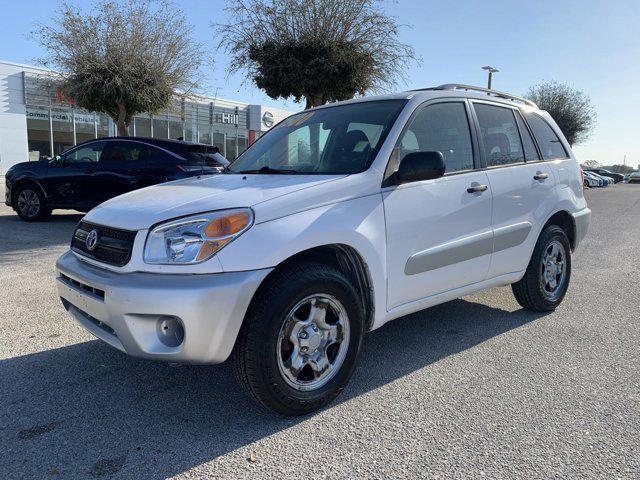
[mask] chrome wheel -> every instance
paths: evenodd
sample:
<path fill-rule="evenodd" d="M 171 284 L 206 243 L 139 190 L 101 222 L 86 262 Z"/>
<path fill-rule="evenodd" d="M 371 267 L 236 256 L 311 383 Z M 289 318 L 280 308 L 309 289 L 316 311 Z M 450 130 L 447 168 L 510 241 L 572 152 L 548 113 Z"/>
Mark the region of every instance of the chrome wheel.
<path fill-rule="evenodd" d="M 277 356 L 279 371 L 285 381 L 295 389 L 303 391 L 315 390 L 326 384 L 339 370 L 347 354 L 350 334 L 348 316 L 344 307 L 335 297 L 327 294 L 316 294 L 304 298 L 293 307 L 285 318 L 278 337 L 277 348 Z"/>
<path fill-rule="evenodd" d="M 17 203 L 18 210 L 26 217 L 31 218 L 37 216 L 40 210 L 41 206 L 39 197 L 34 191 L 29 189 L 25 189 L 20 192 L 18 196 Z"/>
<path fill-rule="evenodd" d="M 542 257 L 540 273 L 540 281 L 543 293 L 549 300 L 554 301 L 562 294 L 565 282 L 567 277 L 566 272 L 566 252 L 562 243 L 557 240 L 552 240 L 547 246 Z"/>

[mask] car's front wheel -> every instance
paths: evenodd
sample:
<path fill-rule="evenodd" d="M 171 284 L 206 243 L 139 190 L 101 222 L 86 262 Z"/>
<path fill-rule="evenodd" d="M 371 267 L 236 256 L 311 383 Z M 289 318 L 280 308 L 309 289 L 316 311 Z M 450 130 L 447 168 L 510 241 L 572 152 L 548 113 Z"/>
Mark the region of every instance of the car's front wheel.
<path fill-rule="evenodd" d="M 356 291 L 349 280 L 339 271 L 325 264 L 302 263 L 273 274 L 254 300 L 247 314 L 232 355 L 234 371 L 239 381 L 259 403 L 281 414 L 290 416 L 306 414 L 331 402 L 346 386 L 354 370 L 361 346 L 364 328 L 363 312 Z"/>
<path fill-rule="evenodd" d="M 571 274 L 571 247 L 565 231 L 557 225 L 550 225 L 545 228 L 540 235 L 525 274 L 519 282 L 512 284 L 512 289 L 515 297 L 519 304 L 527 310 L 536 311 L 553 311 L 562 301 L 568 288 Z"/>
<path fill-rule="evenodd" d="M 19 187 L 15 195 L 15 205 L 16 213 L 24 220 L 30 222 L 40 221 L 49 217 L 51 213 L 51 209 L 46 205 L 44 196 L 39 187 L 28 184 Z"/>

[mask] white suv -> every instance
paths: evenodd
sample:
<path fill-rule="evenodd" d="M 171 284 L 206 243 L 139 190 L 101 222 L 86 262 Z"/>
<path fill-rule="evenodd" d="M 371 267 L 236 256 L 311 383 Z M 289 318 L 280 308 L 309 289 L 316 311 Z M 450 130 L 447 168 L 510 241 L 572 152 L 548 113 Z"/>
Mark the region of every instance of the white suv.
<path fill-rule="evenodd" d="M 571 272 L 571 254 L 587 232 L 590 216 L 584 197 L 580 167 L 553 119 L 530 102 L 507 94 L 460 85 L 445 86 L 327 105 L 294 115 L 277 125 L 235 160 L 224 174 L 185 179 L 138 190 L 107 201 L 89 212 L 77 226 L 70 249 L 57 262 L 59 293 L 67 310 L 92 334 L 129 355 L 174 362 L 219 363 L 231 357 L 237 377 L 259 403 L 285 415 L 305 414 L 330 402 L 345 387 L 354 370 L 365 332 L 378 328 L 393 319 L 486 288 L 511 284 L 517 301 L 526 309 L 545 312 L 557 308 L 567 291 Z"/>

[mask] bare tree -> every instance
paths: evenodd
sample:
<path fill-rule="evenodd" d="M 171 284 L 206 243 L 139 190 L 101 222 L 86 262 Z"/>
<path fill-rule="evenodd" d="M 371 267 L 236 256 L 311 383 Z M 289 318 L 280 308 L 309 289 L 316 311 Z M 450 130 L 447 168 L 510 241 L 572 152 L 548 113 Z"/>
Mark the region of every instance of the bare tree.
<path fill-rule="evenodd" d="M 524 96 L 533 101 L 542 109 L 550 113 L 562 131 L 570 145 L 582 143 L 587 140 L 595 126 L 597 115 L 588 95 L 582 91 L 573 88 L 568 85 L 554 81 L 549 81 L 530 88 Z"/>
<path fill-rule="evenodd" d="M 190 27 L 183 13 L 168 0 L 98 1 L 91 10 L 83 11 L 68 1 L 62 0 L 52 21 L 38 25 L 36 36 L 49 55 L 43 63 L 58 71 L 60 88 L 81 107 L 109 115 L 117 125 L 119 135 L 127 135 L 129 126 L 135 114 L 143 112 L 154 112 L 168 107 L 173 96 L 178 92 L 188 93 L 195 87 L 199 69 L 203 61 L 201 46 L 192 40 Z"/>
<path fill-rule="evenodd" d="M 399 26 L 394 18 L 383 13 L 378 0 L 233 0 L 227 9 L 231 16 L 227 24 L 218 25 L 220 38 L 219 47 L 231 56 L 230 71 L 243 73 L 273 99 L 294 97 L 295 101 L 305 100 L 307 109 L 331 101 L 348 99 L 368 91 L 380 91 L 404 79 L 404 73 L 408 64 L 416 59 L 413 48 L 400 42 L 398 35 Z"/>

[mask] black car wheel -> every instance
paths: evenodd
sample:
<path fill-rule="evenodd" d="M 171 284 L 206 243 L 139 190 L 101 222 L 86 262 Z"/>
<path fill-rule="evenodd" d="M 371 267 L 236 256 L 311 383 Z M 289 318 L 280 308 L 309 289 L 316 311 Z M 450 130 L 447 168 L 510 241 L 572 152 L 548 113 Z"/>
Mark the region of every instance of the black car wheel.
<path fill-rule="evenodd" d="M 362 343 L 364 328 L 364 317 L 356 291 L 351 283 L 340 271 L 323 264 L 301 263 L 275 273 L 260 290 L 248 311 L 231 357 L 234 371 L 239 382 L 259 404 L 287 416 L 303 415 L 323 407 L 334 399 L 346 386 L 354 370 Z"/>
<path fill-rule="evenodd" d="M 15 201 L 15 208 L 18 215 L 24 220 L 30 222 L 41 221 L 49 217 L 51 213 L 51 209 L 46 205 L 44 196 L 39 188 L 32 185 L 29 184 L 19 187 L 14 197 Z"/>
<path fill-rule="evenodd" d="M 518 303 L 525 309 L 538 312 L 553 311 L 562 301 L 566 293 L 569 284 L 571 272 L 571 247 L 565 232 L 560 226 L 550 225 L 543 230 L 537 242 L 529 264 L 525 274 L 519 282 L 512 284 L 512 291 Z"/>

